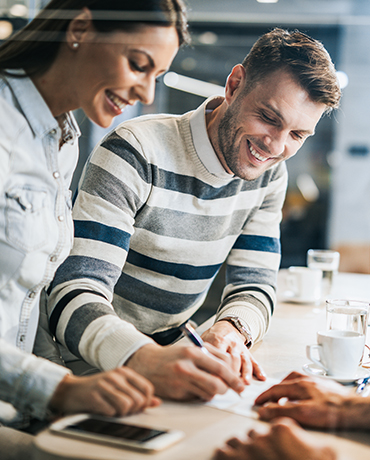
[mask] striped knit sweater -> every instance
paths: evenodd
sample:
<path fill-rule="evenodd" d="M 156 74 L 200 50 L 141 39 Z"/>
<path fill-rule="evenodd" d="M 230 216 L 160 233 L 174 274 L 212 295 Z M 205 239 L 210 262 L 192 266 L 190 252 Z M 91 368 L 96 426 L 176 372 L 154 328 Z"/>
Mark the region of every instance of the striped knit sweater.
<path fill-rule="evenodd" d="M 226 261 L 226 283 L 216 320 L 231 314 L 242 318 L 250 327 L 255 341 L 261 339 L 267 330 L 275 301 L 275 283 L 280 260 L 279 225 L 287 178 L 284 162 L 267 171 L 256 180 L 246 181 L 224 174 L 212 174 L 204 165 L 195 147 L 190 118 L 196 115 L 210 146 L 205 127 L 205 102 L 196 112 L 183 115 L 150 115 L 125 122 L 109 134 L 94 151 L 84 171 L 74 208 L 75 240 L 72 252 L 59 269 L 54 280 L 48 306 L 50 328 L 58 340 L 69 352 L 96 367 L 105 370 L 121 365 L 142 346 L 153 341 L 151 335 L 177 327 L 185 322 L 202 305 L 210 286 L 222 264 Z"/>

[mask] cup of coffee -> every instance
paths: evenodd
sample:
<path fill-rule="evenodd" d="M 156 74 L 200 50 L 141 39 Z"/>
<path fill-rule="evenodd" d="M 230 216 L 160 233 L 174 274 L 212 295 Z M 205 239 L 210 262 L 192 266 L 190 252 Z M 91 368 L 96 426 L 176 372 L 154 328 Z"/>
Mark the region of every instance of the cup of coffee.
<path fill-rule="evenodd" d="M 338 271 L 339 266 L 340 256 L 339 252 L 330 250 L 310 249 L 307 253 L 307 266 L 311 268 L 317 268 L 321 270 L 323 274 L 322 281 L 322 298 L 326 301 L 326 297 L 330 295 L 332 290 L 333 282 L 334 278 Z"/>
<path fill-rule="evenodd" d="M 321 289 L 322 271 L 318 269 L 313 269 L 308 267 L 298 266 L 291 266 L 287 271 L 283 283 L 284 284 L 283 295 L 284 300 L 299 303 L 320 303 L 321 297 Z"/>
<path fill-rule="evenodd" d="M 356 374 L 363 354 L 364 346 L 364 342 L 363 335 L 350 331 L 329 330 L 317 333 L 317 344 L 307 346 L 306 351 L 307 357 L 315 364 L 325 371 L 328 375 L 340 378 L 353 378 Z M 318 355 L 315 358 L 314 354 Z"/>

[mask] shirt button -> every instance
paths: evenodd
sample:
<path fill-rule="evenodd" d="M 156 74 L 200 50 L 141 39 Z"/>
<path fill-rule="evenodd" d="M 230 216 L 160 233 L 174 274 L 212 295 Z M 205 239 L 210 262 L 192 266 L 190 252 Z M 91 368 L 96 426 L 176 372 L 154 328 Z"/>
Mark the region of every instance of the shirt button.
<path fill-rule="evenodd" d="M 62 222 L 64 221 L 64 216 L 63 215 L 59 215 L 58 218 L 59 221 Z"/>
<path fill-rule="evenodd" d="M 59 171 L 58 173 L 57 171 L 53 173 L 53 177 L 56 179 L 58 179 L 60 176 Z"/>
<path fill-rule="evenodd" d="M 25 340 L 25 336 L 26 335 L 22 334 L 19 339 L 21 341 L 19 342 L 24 342 Z"/>
<path fill-rule="evenodd" d="M 28 295 L 29 298 L 34 298 L 36 294 L 34 291 L 30 291 Z"/>
<path fill-rule="evenodd" d="M 52 129 L 50 132 L 50 134 L 55 135 L 56 133 L 56 129 Z"/>
<path fill-rule="evenodd" d="M 57 256 L 54 255 L 50 257 L 50 261 L 52 262 L 56 262 L 57 260 Z"/>

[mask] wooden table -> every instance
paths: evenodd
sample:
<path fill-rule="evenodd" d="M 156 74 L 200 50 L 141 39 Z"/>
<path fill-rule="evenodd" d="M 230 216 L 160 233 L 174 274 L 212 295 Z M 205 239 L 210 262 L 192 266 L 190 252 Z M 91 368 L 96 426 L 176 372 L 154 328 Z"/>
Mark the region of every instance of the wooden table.
<path fill-rule="evenodd" d="M 214 449 L 231 436 L 245 433 L 250 428 L 258 426 L 266 428 L 265 423 L 197 403 L 184 403 L 164 402 L 160 407 L 148 410 L 142 414 L 129 417 L 129 421 L 158 426 L 179 429 L 185 432 L 186 436 L 183 441 L 162 452 L 154 454 L 146 454 L 104 446 L 99 444 L 83 442 L 52 434 L 47 430 L 39 434 L 35 440 L 36 459 L 41 460 L 68 460 L 73 459 L 88 460 L 141 460 L 145 459 L 160 460 L 211 460 Z M 302 367 L 307 361 L 305 350 L 306 345 L 316 341 L 316 331 L 325 328 L 325 304 L 318 306 L 278 302 L 269 330 L 262 342 L 253 347 L 253 355 L 263 367 L 269 377 L 281 379 L 292 370 L 302 371 Z M 363 433 L 334 433 L 312 432 L 319 440 L 331 445 L 338 451 L 340 459 L 370 460 L 370 435 Z M 334 284 L 333 297 L 370 300 L 370 275 L 348 274 L 339 273 Z"/>

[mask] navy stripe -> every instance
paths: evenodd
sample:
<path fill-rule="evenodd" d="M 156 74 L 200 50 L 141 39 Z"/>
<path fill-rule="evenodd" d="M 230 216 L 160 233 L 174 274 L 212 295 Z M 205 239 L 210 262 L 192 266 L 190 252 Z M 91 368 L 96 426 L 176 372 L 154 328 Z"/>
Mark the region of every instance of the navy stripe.
<path fill-rule="evenodd" d="M 51 332 L 53 336 L 56 336 L 56 331 L 57 327 L 60 317 L 68 303 L 81 294 L 86 293 L 91 293 L 102 297 L 107 300 L 105 296 L 101 292 L 92 291 L 84 289 L 78 289 L 71 291 L 62 298 L 56 305 L 49 319 L 49 327 Z"/>
<path fill-rule="evenodd" d="M 143 255 L 131 249 L 128 254 L 127 262 L 138 267 L 147 269 L 157 273 L 176 277 L 183 280 L 204 280 L 213 278 L 221 267 L 221 264 L 202 266 L 196 266 L 185 264 L 181 264 L 162 261 Z"/>
<path fill-rule="evenodd" d="M 197 301 L 201 297 L 203 293 L 191 294 L 181 294 L 160 289 L 122 273 L 118 283 L 115 287 L 114 293 L 121 297 L 123 299 L 142 306 L 149 309 L 172 315 L 181 313 L 191 308 Z"/>
<path fill-rule="evenodd" d="M 130 238 L 130 234 L 117 228 L 108 226 L 97 222 L 92 221 L 88 221 L 74 220 L 74 227 L 75 229 L 74 234 L 75 238 L 81 238 L 99 241 L 113 245 L 121 248 L 128 251 L 129 247 Z"/>
<path fill-rule="evenodd" d="M 234 244 L 233 249 L 251 250 L 264 252 L 268 252 L 280 254 L 280 240 L 277 238 L 273 238 L 264 236 L 252 235 L 240 235 Z"/>

